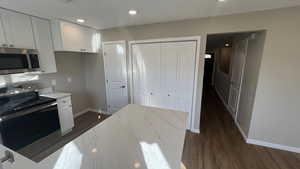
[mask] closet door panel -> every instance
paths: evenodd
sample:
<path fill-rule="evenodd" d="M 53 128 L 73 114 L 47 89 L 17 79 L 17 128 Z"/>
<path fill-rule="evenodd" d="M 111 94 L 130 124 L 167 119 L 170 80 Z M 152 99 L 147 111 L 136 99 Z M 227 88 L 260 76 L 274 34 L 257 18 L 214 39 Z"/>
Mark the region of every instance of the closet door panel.
<path fill-rule="evenodd" d="M 194 82 L 195 63 L 196 47 L 196 42 L 180 42 L 179 44 L 178 42 L 177 52 L 179 59 L 179 64 L 178 66 L 179 72 L 177 84 L 178 84 L 177 92 L 177 96 L 181 96 L 177 98 L 177 106 L 178 110 L 186 111 L 187 112 L 191 112 L 193 98 Z"/>
<path fill-rule="evenodd" d="M 132 46 L 133 59 L 133 73 L 134 99 L 134 103 L 139 104 L 158 107 L 160 102 L 160 90 L 161 86 L 160 77 L 161 72 L 160 69 L 160 44 L 136 44 Z"/>
<path fill-rule="evenodd" d="M 164 97 L 165 97 L 164 102 L 164 108 L 179 110 L 187 112 L 191 112 L 193 91 L 195 61 L 196 42 L 175 42 L 171 43 L 161 43 L 162 77 L 162 89 Z"/>
<path fill-rule="evenodd" d="M 178 68 L 179 64 L 179 58 L 177 48 L 177 43 L 162 43 L 161 46 L 161 68 L 162 84 L 162 90 L 163 100 L 162 104 L 163 108 L 176 110 L 177 109 L 176 104 L 177 93 L 178 83 L 177 83 L 179 79 L 178 80 L 179 70 Z"/>

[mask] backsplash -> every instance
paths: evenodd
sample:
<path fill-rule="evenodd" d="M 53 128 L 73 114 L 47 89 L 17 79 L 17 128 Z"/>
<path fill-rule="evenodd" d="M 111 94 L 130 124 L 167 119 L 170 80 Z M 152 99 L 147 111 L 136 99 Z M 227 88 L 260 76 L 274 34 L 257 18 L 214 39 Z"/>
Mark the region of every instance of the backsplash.
<path fill-rule="evenodd" d="M 30 82 L 37 81 L 40 79 L 40 75 L 35 73 L 22 73 L 18 74 L 4 75 L 0 75 L 0 88 L 1 88 L 17 84 L 26 83 Z"/>

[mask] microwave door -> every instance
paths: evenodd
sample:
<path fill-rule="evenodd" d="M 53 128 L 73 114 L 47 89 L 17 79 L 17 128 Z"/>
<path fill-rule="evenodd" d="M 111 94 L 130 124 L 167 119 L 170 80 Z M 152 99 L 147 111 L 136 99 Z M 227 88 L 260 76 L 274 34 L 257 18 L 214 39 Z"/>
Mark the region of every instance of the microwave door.
<path fill-rule="evenodd" d="M 16 73 L 27 72 L 29 68 L 29 61 L 26 54 L 22 54 L 6 53 L 0 53 L 0 74 L 7 74 Z"/>

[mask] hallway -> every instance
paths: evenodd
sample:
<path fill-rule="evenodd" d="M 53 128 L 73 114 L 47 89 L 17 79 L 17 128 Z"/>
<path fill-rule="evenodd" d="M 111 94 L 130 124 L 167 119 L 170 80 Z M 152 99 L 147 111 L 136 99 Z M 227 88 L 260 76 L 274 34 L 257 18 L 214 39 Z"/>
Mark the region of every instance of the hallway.
<path fill-rule="evenodd" d="M 187 132 L 183 154 L 182 161 L 186 169 L 300 169 L 300 154 L 277 150 L 264 147 L 247 144 L 242 137 L 238 129 L 235 125 L 230 114 L 223 105 L 215 92 L 212 88 L 205 88 L 203 92 L 202 115 L 201 120 L 201 134 L 194 134 L 190 132 Z"/>

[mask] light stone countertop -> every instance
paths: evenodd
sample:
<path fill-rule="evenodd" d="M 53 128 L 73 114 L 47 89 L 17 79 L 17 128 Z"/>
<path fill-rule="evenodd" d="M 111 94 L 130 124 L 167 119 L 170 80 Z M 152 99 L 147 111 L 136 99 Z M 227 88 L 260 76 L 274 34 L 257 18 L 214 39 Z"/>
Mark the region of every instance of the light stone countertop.
<path fill-rule="evenodd" d="M 91 169 L 176 169 L 180 169 L 180 165 L 184 142 L 187 117 L 187 113 L 169 110 L 154 108 L 130 104 L 104 121 L 83 134 L 40 162 L 36 163 L 14 152 L 15 160 L 14 164 L 4 163 L 4 169 Z M 0 145 L 1 155 L 7 149 Z"/>
<path fill-rule="evenodd" d="M 51 98 L 58 99 L 66 97 L 71 96 L 71 93 L 56 92 L 53 93 L 41 94 L 41 96 L 50 97 Z"/>

